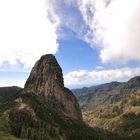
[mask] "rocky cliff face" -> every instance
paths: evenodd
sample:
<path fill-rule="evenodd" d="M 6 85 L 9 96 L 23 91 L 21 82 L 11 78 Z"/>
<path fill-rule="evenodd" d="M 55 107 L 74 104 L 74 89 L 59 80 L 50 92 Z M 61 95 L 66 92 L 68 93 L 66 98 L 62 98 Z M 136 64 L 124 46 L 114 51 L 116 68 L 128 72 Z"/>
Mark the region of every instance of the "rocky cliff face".
<path fill-rule="evenodd" d="M 24 91 L 26 92 L 30 92 L 35 94 L 39 97 L 41 101 L 45 103 L 50 107 L 60 112 L 69 117 L 82 120 L 82 116 L 80 108 L 78 103 L 75 97 L 72 92 L 68 89 L 64 87 L 62 70 L 54 56 L 50 54 L 49 54 L 41 57 L 39 61 L 37 61 L 31 72 L 31 73 L 26 83 L 25 84 Z"/>
<path fill-rule="evenodd" d="M 132 78 L 127 82 L 129 87 L 131 88 L 136 87 L 140 87 L 140 76 L 137 76 Z"/>

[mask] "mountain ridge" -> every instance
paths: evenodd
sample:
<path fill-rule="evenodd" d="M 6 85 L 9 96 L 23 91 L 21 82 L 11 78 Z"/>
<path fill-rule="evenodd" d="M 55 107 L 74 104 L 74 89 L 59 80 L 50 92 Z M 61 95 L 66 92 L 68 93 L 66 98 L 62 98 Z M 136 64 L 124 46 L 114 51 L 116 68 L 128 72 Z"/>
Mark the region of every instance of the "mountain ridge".
<path fill-rule="evenodd" d="M 140 76 L 137 76 L 132 78 L 126 82 L 121 83 L 119 82 L 114 82 L 103 84 L 96 86 L 92 86 L 87 88 L 79 89 L 74 89 L 72 90 L 74 94 L 77 98 L 82 109 L 92 109 L 99 105 L 104 105 L 114 103 L 120 100 L 124 97 L 130 94 L 134 91 L 136 90 L 140 90 Z"/>

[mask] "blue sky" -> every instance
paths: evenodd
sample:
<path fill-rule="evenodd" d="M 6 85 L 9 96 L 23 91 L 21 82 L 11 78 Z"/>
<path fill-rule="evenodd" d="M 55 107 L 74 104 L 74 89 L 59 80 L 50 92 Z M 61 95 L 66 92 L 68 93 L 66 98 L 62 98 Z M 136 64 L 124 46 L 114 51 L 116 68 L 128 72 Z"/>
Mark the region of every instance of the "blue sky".
<path fill-rule="evenodd" d="M 140 43 L 139 39 L 140 33 L 140 20 L 139 16 L 140 12 L 140 1 L 138 0 L 131 1 L 125 0 L 97 0 L 51 0 L 53 1 L 45 0 L 12 0 L 14 1 L 6 0 L 4 1 L 0 1 L 0 86 L 10 86 L 15 85 L 23 87 L 25 82 L 29 75 L 30 71 L 34 64 L 41 56 L 41 55 L 51 53 L 55 55 L 63 70 L 65 85 L 71 88 L 101 84 L 101 83 L 113 81 L 125 81 L 134 76 L 140 75 Z"/>

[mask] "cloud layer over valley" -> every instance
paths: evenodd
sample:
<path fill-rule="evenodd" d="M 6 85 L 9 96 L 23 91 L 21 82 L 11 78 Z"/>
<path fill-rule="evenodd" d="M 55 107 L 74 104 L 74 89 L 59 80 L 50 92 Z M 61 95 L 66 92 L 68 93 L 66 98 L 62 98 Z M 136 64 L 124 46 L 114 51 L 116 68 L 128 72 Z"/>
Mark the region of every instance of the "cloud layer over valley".
<path fill-rule="evenodd" d="M 102 70 L 96 71 L 98 70 L 88 71 L 84 70 L 74 71 L 69 73 L 65 75 L 65 78 L 64 76 L 66 86 L 73 87 L 89 86 L 93 85 L 97 85 L 103 83 L 114 81 L 125 81 L 131 78 L 132 77 L 140 75 L 140 68 L 133 68 L 123 67 L 125 68 L 115 69 L 106 70 Z"/>

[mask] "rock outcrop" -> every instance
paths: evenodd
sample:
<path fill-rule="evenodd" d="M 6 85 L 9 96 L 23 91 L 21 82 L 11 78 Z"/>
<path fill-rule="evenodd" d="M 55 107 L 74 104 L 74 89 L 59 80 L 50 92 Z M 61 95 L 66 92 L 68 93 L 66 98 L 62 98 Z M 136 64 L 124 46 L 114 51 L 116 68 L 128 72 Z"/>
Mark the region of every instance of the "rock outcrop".
<path fill-rule="evenodd" d="M 128 82 L 128 86 L 131 88 L 136 87 L 140 87 L 140 76 L 138 76 L 131 78 Z"/>
<path fill-rule="evenodd" d="M 76 98 L 70 90 L 64 87 L 63 77 L 62 70 L 54 56 L 50 54 L 49 54 L 42 56 L 39 61 L 37 61 L 30 74 L 30 75 L 25 84 L 24 91 L 36 94 L 40 99 L 43 102 L 50 107 L 62 113 L 66 116 L 72 118 L 80 120 L 82 120 L 82 114 L 78 103 Z"/>

